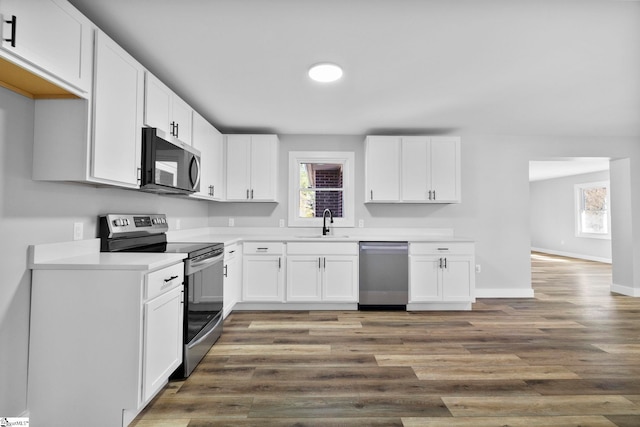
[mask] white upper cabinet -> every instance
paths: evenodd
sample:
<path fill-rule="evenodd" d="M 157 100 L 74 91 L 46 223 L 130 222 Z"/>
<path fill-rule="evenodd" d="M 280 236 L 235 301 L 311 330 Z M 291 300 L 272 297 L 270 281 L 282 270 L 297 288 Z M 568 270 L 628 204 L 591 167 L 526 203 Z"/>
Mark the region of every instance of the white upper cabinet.
<path fill-rule="evenodd" d="M 460 137 L 402 136 L 368 136 L 366 142 L 366 178 L 365 202 L 410 203 L 460 203 L 461 184 L 460 155 Z"/>
<path fill-rule="evenodd" d="M 402 137 L 402 201 L 409 202 L 452 203 L 460 202 L 460 138 L 456 137 Z"/>
<path fill-rule="evenodd" d="M 87 182 L 133 188 L 139 188 L 138 177 L 141 161 L 141 138 L 143 102 L 144 69 L 139 63 L 105 34 L 97 29 L 95 37 L 95 86 L 90 99 L 52 99 L 36 100 L 35 105 L 33 179 L 42 180 Z"/>
<path fill-rule="evenodd" d="M 278 148 L 279 144 L 277 135 L 226 135 L 226 201 L 266 201 L 273 202 L 277 201 Z"/>
<path fill-rule="evenodd" d="M 366 189 L 365 200 L 368 202 L 392 202 L 399 201 L 400 197 L 400 138 L 392 136 L 368 136 L 365 143 L 366 183 Z"/>
<path fill-rule="evenodd" d="M 192 144 L 192 121 L 193 109 L 162 82 L 150 73 L 146 71 L 145 76 L 145 97 L 144 124 L 147 126 L 157 128 L 165 133 L 174 137 L 188 144 Z"/>
<path fill-rule="evenodd" d="M 427 162 L 429 166 L 430 174 L 427 186 L 432 190 L 432 201 L 444 203 L 449 202 L 460 202 L 461 197 L 460 142 L 460 138 L 456 137 L 431 137 L 429 156 Z"/>
<path fill-rule="evenodd" d="M 144 70 L 140 64 L 111 39 L 101 32 L 96 33 L 96 63 L 94 105 L 94 124 L 91 174 L 93 178 L 120 183 L 129 186 L 138 187 L 138 170 L 141 166 L 141 137 L 143 102 L 143 78 Z"/>
<path fill-rule="evenodd" d="M 0 56 L 6 58 L 27 70 L 56 84 L 82 97 L 86 97 L 91 89 L 91 73 L 92 23 L 65 0 L 0 0 L 1 27 Z"/>
<path fill-rule="evenodd" d="M 194 110 L 193 117 L 193 146 L 201 152 L 201 180 L 200 191 L 195 196 L 199 198 L 203 198 L 211 200 L 224 200 L 224 160 L 223 135 L 212 125 L 196 112 Z"/>

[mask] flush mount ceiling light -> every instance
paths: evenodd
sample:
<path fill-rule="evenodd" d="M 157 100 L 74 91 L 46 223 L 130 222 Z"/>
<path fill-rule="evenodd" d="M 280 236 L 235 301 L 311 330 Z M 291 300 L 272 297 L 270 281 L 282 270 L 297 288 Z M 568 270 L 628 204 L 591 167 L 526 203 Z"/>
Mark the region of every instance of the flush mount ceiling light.
<path fill-rule="evenodd" d="M 324 83 L 333 82 L 340 79 L 342 77 L 343 73 L 342 69 L 338 65 L 330 63 L 320 63 L 314 65 L 309 69 L 308 74 L 311 79 L 315 81 Z"/>

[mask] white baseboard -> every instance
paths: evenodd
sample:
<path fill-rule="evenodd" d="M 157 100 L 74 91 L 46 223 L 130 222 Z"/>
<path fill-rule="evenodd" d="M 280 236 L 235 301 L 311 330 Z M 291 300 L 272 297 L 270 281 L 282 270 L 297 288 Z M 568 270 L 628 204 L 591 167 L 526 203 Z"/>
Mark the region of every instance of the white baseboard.
<path fill-rule="evenodd" d="M 532 288 L 524 289 L 485 289 L 475 288 L 475 297 L 478 298 L 534 298 L 534 292 Z"/>
<path fill-rule="evenodd" d="M 636 297 L 640 297 L 640 288 L 636 288 L 622 285 L 612 284 L 611 287 L 611 291 L 620 294 L 628 296 Z"/>
<path fill-rule="evenodd" d="M 275 302 L 277 303 L 243 302 L 239 302 L 235 304 L 233 311 L 274 310 L 274 311 L 283 310 L 300 311 L 315 310 L 358 310 L 358 303 L 283 303 Z"/>
<path fill-rule="evenodd" d="M 472 310 L 472 302 L 459 302 L 455 303 L 447 302 L 436 302 L 432 303 L 409 303 L 405 306 L 407 311 L 467 311 Z"/>
<path fill-rule="evenodd" d="M 560 251 L 549 249 L 533 247 L 531 249 L 532 251 L 555 255 L 568 257 L 587 260 L 605 263 L 612 264 L 612 258 L 605 258 L 582 254 L 568 252 Z"/>

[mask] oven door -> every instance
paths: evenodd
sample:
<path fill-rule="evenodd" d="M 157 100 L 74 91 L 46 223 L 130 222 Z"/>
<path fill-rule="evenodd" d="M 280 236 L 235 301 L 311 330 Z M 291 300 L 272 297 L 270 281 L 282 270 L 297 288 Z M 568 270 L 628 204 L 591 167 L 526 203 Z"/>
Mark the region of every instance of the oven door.
<path fill-rule="evenodd" d="M 184 327 L 185 347 L 183 364 L 184 368 L 184 378 L 189 375 L 219 337 L 222 331 L 223 315 L 223 253 L 210 258 L 204 259 L 188 260 L 185 269 L 185 323 Z"/>

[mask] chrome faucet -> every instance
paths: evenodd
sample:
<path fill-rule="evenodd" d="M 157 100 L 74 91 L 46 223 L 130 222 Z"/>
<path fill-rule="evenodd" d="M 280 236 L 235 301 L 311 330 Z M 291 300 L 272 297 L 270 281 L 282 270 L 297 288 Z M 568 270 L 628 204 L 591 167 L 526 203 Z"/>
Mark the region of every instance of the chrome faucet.
<path fill-rule="evenodd" d="M 329 215 L 330 219 L 330 223 L 334 223 L 333 216 L 331 210 L 327 208 L 323 212 L 323 222 L 322 235 L 326 235 L 330 232 L 330 228 L 326 226 L 326 222 L 327 212 Z"/>

